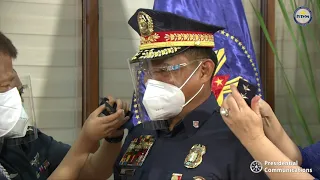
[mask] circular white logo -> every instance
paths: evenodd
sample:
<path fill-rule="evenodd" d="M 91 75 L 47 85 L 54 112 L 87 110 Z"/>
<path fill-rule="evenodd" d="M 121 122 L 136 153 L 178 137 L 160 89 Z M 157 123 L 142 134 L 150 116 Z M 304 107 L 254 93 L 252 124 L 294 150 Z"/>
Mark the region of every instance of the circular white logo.
<path fill-rule="evenodd" d="M 310 9 L 306 7 L 302 6 L 300 7 L 295 10 L 293 15 L 294 17 L 295 22 L 300 25 L 304 26 L 308 24 L 312 21 L 312 13 Z"/>
<path fill-rule="evenodd" d="M 253 161 L 250 165 L 250 170 L 254 173 L 260 173 L 262 171 L 263 167 L 261 162 L 259 161 Z"/>

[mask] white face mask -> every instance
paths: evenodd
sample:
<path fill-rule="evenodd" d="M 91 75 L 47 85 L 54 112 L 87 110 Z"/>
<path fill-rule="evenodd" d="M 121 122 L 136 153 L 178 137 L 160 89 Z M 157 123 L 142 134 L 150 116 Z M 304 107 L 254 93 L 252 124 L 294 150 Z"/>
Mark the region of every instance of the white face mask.
<path fill-rule="evenodd" d="M 20 116 L 18 121 L 14 127 L 9 133 L 5 135 L 5 137 L 10 138 L 16 138 L 23 137 L 25 136 L 29 125 L 28 123 L 29 118 L 24 108 L 22 107 Z"/>
<path fill-rule="evenodd" d="M 142 102 L 149 116 L 151 121 L 162 120 L 167 120 L 177 115 L 182 111 L 183 107 L 192 101 L 201 91 L 204 86 L 204 83 L 197 93 L 185 103 L 185 97 L 181 89 L 185 86 L 185 85 L 191 78 L 198 69 L 202 63 L 200 63 L 197 67 L 187 79 L 181 87 L 179 88 L 173 85 L 163 82 L 151 79 L 147 80 L 146 89 Z"/>
<path fill-rule="evenodd" d="M 12 138 L 23 137 L 26 133 L 27 128 L 28 126 L 27 121 L 28 123 L 28 117 L 25 112 L 23 107 L 20 95 L 16 87 L 4 93 L 0 93 L 0 137 L 8 137 Z"/>

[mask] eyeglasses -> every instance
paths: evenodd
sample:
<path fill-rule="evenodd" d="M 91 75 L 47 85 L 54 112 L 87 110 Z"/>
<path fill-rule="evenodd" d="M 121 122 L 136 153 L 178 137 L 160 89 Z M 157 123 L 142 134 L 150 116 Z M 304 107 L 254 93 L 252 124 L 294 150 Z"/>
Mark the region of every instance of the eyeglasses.
<path fill-rule="evenodd" d="M 161 73 L 168 73 L 168 72 L 180 70 L 182 68 L 192 64 L 196 62 L 199 62 L 203 60 L 204 59 L 197 59 L 195 60 L 190 61 L 192 62 L 187 63 L 183 63 L 172 65 L 165 66 L 159 67 L 152 67 L 152 69 L 146 68 L 142 68 L 144 73 L 149 75 L 151 75 L 149 76 Z"/>

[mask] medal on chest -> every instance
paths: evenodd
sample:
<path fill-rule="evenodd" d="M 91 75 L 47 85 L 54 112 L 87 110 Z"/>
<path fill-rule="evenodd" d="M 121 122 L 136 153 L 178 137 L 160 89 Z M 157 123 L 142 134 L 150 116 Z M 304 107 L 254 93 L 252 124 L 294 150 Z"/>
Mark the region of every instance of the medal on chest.
<path fill-rule="evenodd" d="M 173 172 L 171 179 L 172 180 L 182 180 L 182 174 L 174 173 Z"/>
<path fill-rule="evenodd" d="M 36 154 L 33 159 L 33 160 L 30 161 L 31 166 L 35 166 L 35 167 L 39 166 L 40 161 L 39 163 L 39 157 L 40 157 L 39 153 L 36 153 Z"/>
<path fill-rule="evenodd" d="M 44 172 L 49 168 L 50 164 L 50 162 L 46 160 L 45 160 L 39 168 L 38 166 L 38 169 L 36 173 L 37 174 L 37 178 L 39 179 L 42 172 Z"/>
<path fill-rule="evenodd" d="M 146 158 L 149 152 L 155 141 L 154 137 L 150 135 L 143 135 L 138 138 L 136 138 L 133 140 L 131 142 L 126 152 L 121 159 L 121 160 L 119 163 L 120 166 L 142 166 L 142 165 Z"/>

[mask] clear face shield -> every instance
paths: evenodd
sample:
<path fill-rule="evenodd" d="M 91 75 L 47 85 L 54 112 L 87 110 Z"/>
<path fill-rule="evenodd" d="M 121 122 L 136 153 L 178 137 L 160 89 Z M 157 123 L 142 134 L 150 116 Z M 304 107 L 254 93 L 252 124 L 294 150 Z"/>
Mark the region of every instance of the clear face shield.
<path fill-rule="evenodd" d="M 196 60 L 186 63 L 175 64 L 170 62 L 170 60 L 166 61 L 156 60 L 145 60 L 137 62 L 131 62 L 131 58 L 129 61 L 129 67 L 135 92 L 134 105 L 134 112 L 137 119 L 149 129 L 167 129 L 170 120 L 180 113 L 186 102 L 185 97 L 181 89 L 189 80 L 201 64 L 201 60 Z"/>
<path fill-rule="evenodd" d="M 1 135 L 2 142 L 6 145 L 18 145 L 27 143 L 33 141 L 38 138 L 38 136 L 35 116 L 32 90 L 32 89 L 30 76 L 24 76 L 19 78 L 22 84 L 18 83 L 17 87 L 16 87 L 8 91 L 6 97 L 7 98 L 6 103 L 11 105 L 10 109 L 15 109 L 15 111 L 10 111 L 3 109 L 6 114 L 5 118 L 1 113 L 1 123 L 2 129 L 6 129 L 7 132 Z M 1 97 L 4 98 L 5 96 Z M 17 101 L 20 100 L 20 102 Z"/>

